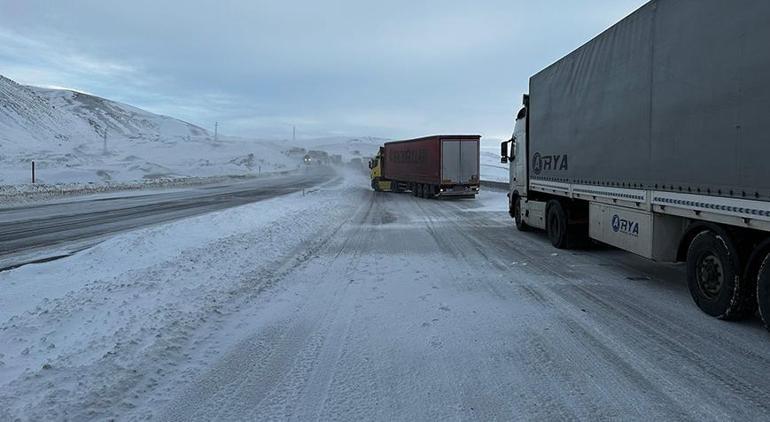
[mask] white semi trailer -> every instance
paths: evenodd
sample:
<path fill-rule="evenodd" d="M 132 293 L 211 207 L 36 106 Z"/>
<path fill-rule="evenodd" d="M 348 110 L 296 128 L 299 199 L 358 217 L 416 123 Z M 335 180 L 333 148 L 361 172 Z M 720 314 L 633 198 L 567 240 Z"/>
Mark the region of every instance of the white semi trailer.
<path fill-rule="evenodd" d="M 707 314 L 730 321 L 753 315 L 757 309 L 766 325 L 770 324 L 770 60 L 770 1 L 764 0 L 654 0 L 569 55 L 532 77 L 511 140 L 502 144 L 502 161 L 510 164 L 509 210 L 519 230 L 544 229 L 556 248 L 570 248 L 590 238 L 657 261 L 686 263 L 689 289 L 696 304 Z"/>

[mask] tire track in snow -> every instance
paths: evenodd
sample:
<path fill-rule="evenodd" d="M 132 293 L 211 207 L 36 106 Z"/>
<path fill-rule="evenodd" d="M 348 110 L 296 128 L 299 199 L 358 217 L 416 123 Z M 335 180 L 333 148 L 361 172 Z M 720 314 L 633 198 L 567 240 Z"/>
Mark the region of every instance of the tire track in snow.
<path fill-rule="evenodd" d="M 328 322 L 333 319 L 330 315 L 338 311 L 334 305 L 340 292 L 346 286 L 340 285 L 333 294 L 318 296 L 319 302 L 304 302 L 289 320 L 274 322 L 272 326 L 263 327 L 256 336 L 240 344 L 204 378 L 209 387 L 201 391 L 197 388 L 186 394 L 199 399 L 183 399 L 184 402 L 202 403 L 193 412 L 189 409 L 173 409 L 169 417 L 177 420 L 237 419 L 250 412 L 242 407 L 246 402 L 252 411 L 267 410 L 266 417 L 277 416 L 269 412 L 278 410 L 262 404 L 287 381 L 292 381 L 292 371 L 299 368 L 299 375 L 293 378 L 299 385 L 289 385 L 283 391 L 298 391 L 306 381 L 307 375 L 314 368 L 323 349 L 329 331 Z M 298 267 L 288 268 L 282 279 L 294 278 L 308 268 L 316 269 L 319 255 L 330 256 L 331 260 L 324 265 L 321 272 L 313 275 L 319 279 L 332 278 L 335 263 L 345 257 L 342 253 L 348 248 L 349 238 L 339 239 L 350 223 L 346 218 L 327 236 L 322 246 Z M 371 211 L 371 204 L 365 202 L 351 212 L 353 222 L 367 218 Z M 242 367 L 244 357 L 254 357 L 247 361 L 248 367 Z M 242 406 L 233 406 L 234 401 Z M 310 280 L 315 286 L 319 282 Z"/>

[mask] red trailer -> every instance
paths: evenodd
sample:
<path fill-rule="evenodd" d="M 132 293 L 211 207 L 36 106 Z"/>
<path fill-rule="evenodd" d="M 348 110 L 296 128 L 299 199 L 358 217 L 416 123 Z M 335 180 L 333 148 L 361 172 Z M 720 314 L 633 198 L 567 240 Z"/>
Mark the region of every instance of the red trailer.
<path fill-rule="evenodd" d="M 474 196 L 478 193 L 480 178 L 479 150 L 480 146 L 480 135 L 441 135 L 402 141 L 386 143 L 377 156 L 370 164 L 372 171 L 372 186 L 376 190 L 400 192 L 408 190 L 421 197 L 452 196 Z"/>

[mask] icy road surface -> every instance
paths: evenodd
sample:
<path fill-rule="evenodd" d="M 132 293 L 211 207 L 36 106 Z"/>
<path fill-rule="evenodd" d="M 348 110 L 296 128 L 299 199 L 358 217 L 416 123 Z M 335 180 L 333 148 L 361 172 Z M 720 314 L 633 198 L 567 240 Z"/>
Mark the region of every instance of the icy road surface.
<path fill-rule="evenodd" d="M 121 420 L 466 420 L 760 420 L 770 415 L 770 337 L 757 322 L 725 323 L 704 316 L 691 302 L 680 266 L 659 265 L 612 249 L 569 252 L 555 251 L 541 233 L 517 233 L 505 211 L 505 193 L 486 191 L 479 200 L 435 201 L 370 192 L 363 177 L 329 183 L 305 197 L 296 194 L 125 234 L 64 260 L 20 268 L 0 275 L 0 420 L 81 420 L 117 418 Z"/>
<path fill-rule="evenodd" d="M 69 255 L 120 232 L 263 200 L 312 187 L 333 177 L 335 173 L 329 169 L 309 168 L 297 173 L 169 191 L 128 192 L 124 195 L 114 194 L 88 196 L 39 204 L 0 208 L 0 270 L 31 262 Z"/>

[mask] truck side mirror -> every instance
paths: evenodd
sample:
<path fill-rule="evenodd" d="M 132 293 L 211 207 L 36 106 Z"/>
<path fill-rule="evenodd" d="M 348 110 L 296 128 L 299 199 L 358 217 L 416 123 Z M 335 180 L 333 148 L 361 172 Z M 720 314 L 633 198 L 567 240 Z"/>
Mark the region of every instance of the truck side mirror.
<path fill-rule="evenodd" d="M 501 163 L 503 164 L 507 164 L 509 159 L 508 156 L 508 141 L 501 143 Z"/>

